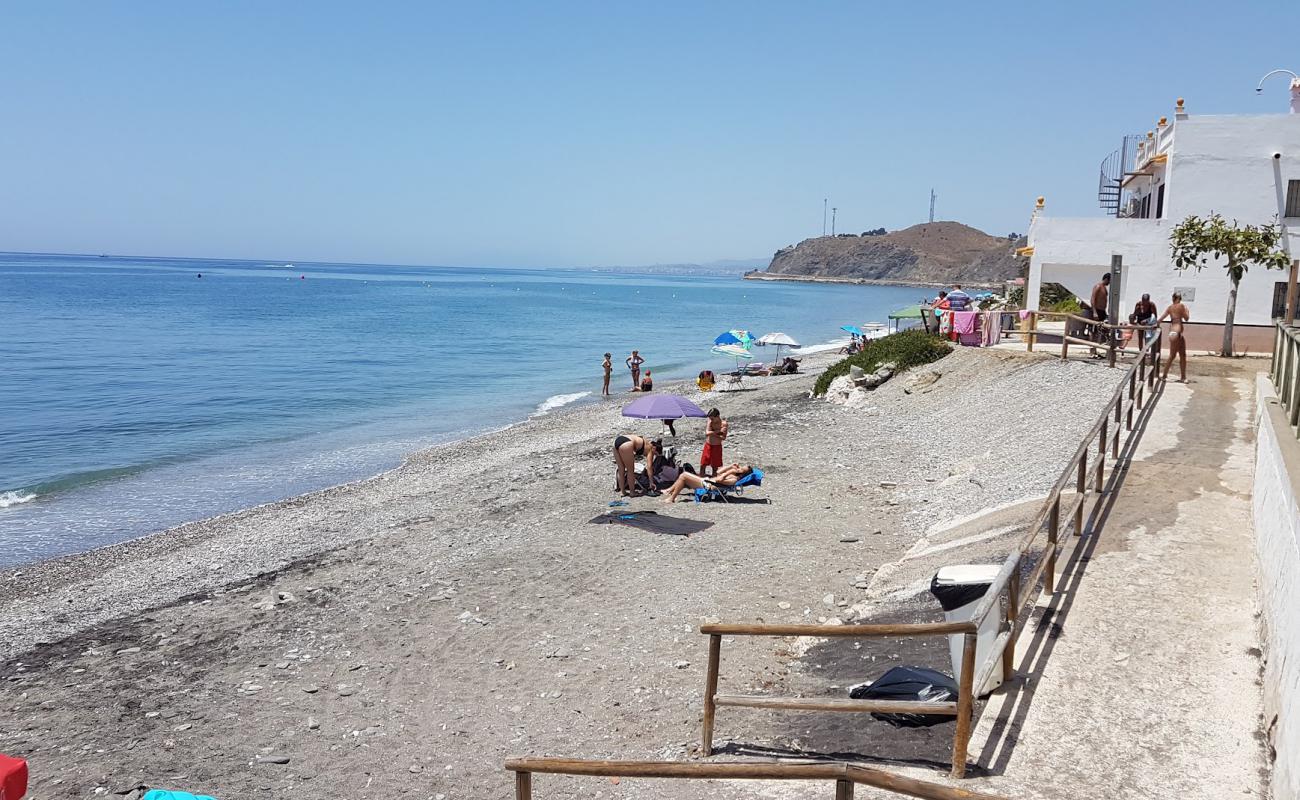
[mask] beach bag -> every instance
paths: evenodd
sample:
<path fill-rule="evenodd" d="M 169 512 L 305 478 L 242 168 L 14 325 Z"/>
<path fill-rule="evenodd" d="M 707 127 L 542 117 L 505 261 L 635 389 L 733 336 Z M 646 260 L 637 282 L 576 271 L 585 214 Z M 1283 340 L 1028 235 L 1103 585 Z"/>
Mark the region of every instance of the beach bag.
<path fill-rule="evenodd" d="M 0 800 L 20 800 L 26 793 L 28 782 L 28 767 L 26 761 L 0 754 Z"/>
<path fill-rule="evenodd" d="M 898 666 L 890 669 L 873 683 L 852 687 L 849 698 L 900 701 L 917 701 L 936 702 L 957 701 L 960 689 L 951 677 L 935 670 L 912 666 Z M 871 717 L 901 728 L 912 728 L 927 727 L 954 721 L 955 717 L 949 715 L 871 712 Z"/>

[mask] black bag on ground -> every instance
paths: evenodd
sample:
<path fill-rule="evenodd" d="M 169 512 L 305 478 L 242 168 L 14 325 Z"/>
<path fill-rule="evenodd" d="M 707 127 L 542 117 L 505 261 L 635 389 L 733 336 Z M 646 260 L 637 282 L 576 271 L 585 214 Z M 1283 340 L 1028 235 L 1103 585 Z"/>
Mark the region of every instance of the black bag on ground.
<path fill-rule="evenodd" d="M 852 699 L 941 702 L 958 700 L 959 689 L 955 681 L 948 675 L 934 670 L 912 666 L 898 666 L 890 669 L 878 679 L 869 685 L 856 686 L 849 692 Z M 950 715 L 872 712 L 871 717 L 898 727 L 912 728 L 927 727 L 956 720 Z"/>

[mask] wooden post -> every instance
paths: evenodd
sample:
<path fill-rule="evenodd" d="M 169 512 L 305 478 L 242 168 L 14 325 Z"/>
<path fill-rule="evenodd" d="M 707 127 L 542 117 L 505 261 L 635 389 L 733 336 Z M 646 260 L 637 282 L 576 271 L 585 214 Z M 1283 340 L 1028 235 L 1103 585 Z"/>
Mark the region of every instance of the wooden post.
<path fill-rule="evenodd" d="M 1033 352 L 1037 334 L 1037 311 L 1030 311 L 1028 319 L 1029 323 L 1027 333 L 1027 352 Z"/>
<path fill-rule="evenodd" d="M 532 773 L 523 771 L 515 772 L 516 778 L 516 789 L 515 794 L 516 800 L 531 800 L 532 796 Z"/>
<path fill-rule="evenodd" d="M 1126 413 L 1126 430 L 1132 431 L 1133 425 L 1134 406 L 1136 402 L 1136 394 L 1137 376 L 1135 372 L 1130 372 L 1128 391 L 1128 407 Z"/>
<path fill-rule="evenodd" d="M 1289 272 L 1286 299 L 1286 309 L 1284 313 L 1284 325 L 1288 327 L 1293 325 L 1296 317 L 1297 293 L 1297 273 L 1300 272 L 1300 259 L 1292 261 Z"/>
<path fill-rule="evenodd" d="M 1059 492 L 1049 512 L 1048 523 L 1048 549 L 1046 570 L 1044 580 L 1045 593 L 1052 594 L 1055 590 L 1056 555 L 1055 551 L 1059 536 L 1060 497 Z"/>
<path fill-rule="evenodd" d="M 1107 350 L 1108 366 L 1113 369 L 1116 364 L 1116 352 L 1114 330 L 1106 327 L 1101 327 L 1107 338 L 1108 345 Z"/>
<path fill-rule="evenodd" d="M 1086 448 L 1081 454 L 1078 469 L 1076 491 L 1081 499 L 1087 493 L 1086 483 L 1087 462 L 1088 460 Z M 1075 529 L 1074 536 L 1081 536 L 1083 529 L 1083 514 L 1084 502 L 1079 502 L 1075 511 L 1074 527 Z"/>
<path fill-rule="evenodd" d="M 704 703 L 702 747 L 703 756 L 712 756 L 713 735 L 716 707 L 715 698 L 717 689 L 720 655 L 721 635 L 714 634 L 709 636 L 709 647 L 706 674 L 706 687 Z"/>
<path fill-rule="evenodd" d="M 1014 663 L 1016 644 L 1016 637 L 1015 633 L 1020 605 L 1020 562 L 1018 558 L 1007 588 L 1008 593 L 1006 615 L 1008 629 L 1011 633 L 1003 652 L 1003 682 L 1008 682 L 1014 677 Z M 1059 493 L 1057 506 L 1059 511 Z"/>
<path fill-rule="evenodd" d="M 977 633 L 967 633 L 964 637 L 964 645 L 961 672 L 959 679 L 959 690 L 957 724 L 954 740 L 951 775 L 955 778 L 965 777 L 967 754 L 971 732 L 975 687 L 973 686 L 976 663 Z"/>
<path fill-rule="evenodd" d="M 1070 321 L 1068 316 L 1065 321 L 1064 335 L 1062 336 L 1061 355 L 1062 360 L 1068 360 L 1068 348 L 1069 344 L 1068 340 L 1070 328 Z"/>
<path fill-rule="evenodd" d="M 854 790 L 854 784 L 851 780 L 837 779 L 836 783 L 835 800 L 853 800 Z"/>
<path fill-rule="evenodd" d="M 1109 419 L 1109 415 L 1102 420 L 1099 441 L 1098 454 L 1097 475 L 1095 483 L 1095 492 L 1100 495 L 1103 492 L 1106 450 L 1108 442 L 1107 438 Z"/>

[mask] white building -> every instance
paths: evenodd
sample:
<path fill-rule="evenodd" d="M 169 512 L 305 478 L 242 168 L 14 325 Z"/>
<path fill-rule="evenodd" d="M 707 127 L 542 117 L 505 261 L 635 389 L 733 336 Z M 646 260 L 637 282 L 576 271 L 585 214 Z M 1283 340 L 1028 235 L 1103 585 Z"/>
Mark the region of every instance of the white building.
<path fill-rule="evenodd" d="M 1086 301 L 1094 284 L 1110 269 L 1113 254 L 1122 258 L 1118 295 L 1120 319 L 1125 320 L 1142 293 L 1148 293 L 1162 311 L 1174 291 L 1181 291 L 1193 319 L 1187 333 L 1191 350 L 1218 350 L 1230 284 L 1225 268 L 1212 262 L 1201 271 L 1174 269 L 1168 240 L 1171 230 L 1188 215 L 1219 214 L 1249 224 L 1280 222 L 1288 229 L 1283 243 L 1294 258 L 1300 258 L 1300 112 L 1300 81 L 1292 81 L 1292 114 L 1233 116 L 1187 115 L 1180 97 L 1172 121 L 1162 117 L 1152 132 L 1124 138 L 1124 146 L 1102 163 L 1098 201 L 1108 215 L 1095 218 L 1052 218 L 1040 197 L 1022 254 L 1031 256 L 1025 307 L 1037 309 L 1042 283 L 1055 281 Z M 1282 313 L 1287 273 L 1251 266 L 1240 284 L 1235 321 L 1237 351 L 1266 352 L 1272 347 L 1272 320 Z"/>

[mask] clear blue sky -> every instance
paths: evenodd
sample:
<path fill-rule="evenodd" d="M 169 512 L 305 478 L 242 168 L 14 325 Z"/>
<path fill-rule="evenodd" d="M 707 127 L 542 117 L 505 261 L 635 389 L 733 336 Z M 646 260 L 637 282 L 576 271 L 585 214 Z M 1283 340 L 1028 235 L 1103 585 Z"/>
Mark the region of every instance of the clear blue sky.
<path fill-rule="evenodd" d="M 1025 230 L 1033 197 L 1045 194 L 1052 214 L 1095 215 L 1096 167 L 1126 132 L 1144 132 L 1183 95 L 1192 114 L 1284 111 L 1286 82 L 1279 80 L 1257 98 L 1254 84 L 1270 68 L 1300 69 L 1294 2 L 991 3 L 521 3 L 61 2 L 7 3 L 0 18 L 0 250 L 15 250 L 499 266 L 637 264 L 757 257 L 821 231 L 822 197 L 839 207 L 840 231 L 903 227 L 925 219 L 930 187 L 939 193 L 938 214 L 998 234 Z"/>

